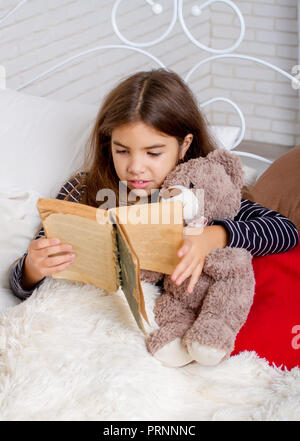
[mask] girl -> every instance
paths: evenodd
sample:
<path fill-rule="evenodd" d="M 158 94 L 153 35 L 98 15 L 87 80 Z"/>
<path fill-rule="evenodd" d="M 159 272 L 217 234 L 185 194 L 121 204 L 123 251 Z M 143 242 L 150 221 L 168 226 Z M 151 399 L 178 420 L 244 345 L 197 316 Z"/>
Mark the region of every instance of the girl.
<path fill-rule="evenodd" d="M 116 197 L 116 205 L 127 204 L 119 196 L 119 181 L 127 181 L 127 192 L 132 191 L 139 197 L 141 187 L 148 203 L 151 192 L 158 192 L 166 176 L 180 162 L 206 155 L 215 148 L 214 142 L 209 134 L 204 117 L 200 113 L 194 96 L 188 87 L 176 73 L 162 69 L 136 73 L 123 81 L 108 94 L 99 112 L 88 145 L 83 170 L 71 178 L 57 194 L 57 199 L 63 199 L 98 207 L 97 191 L 107 188 L 113 190 Z M 177 255 L 181 258 L 171 277 L 178 286 L 190 276 L 188 291 L 192 291 L 201 274 L 205 258 L 213 249 L 220 247 L 243 247 L 256 256 L 287 251 L 298 243 L 298 232 L 292 222 L 280 214 L 265 208 L 255 203 L 242 199 L 240 210 L 234 220 L 222 219 L 215 220 L 205 227 L 202 235 L 185 237 Z M 10 284 L 15 295 L 25 300 L 43 281 L 46 276 L 61 271 L 71 264 L 75 258 L 70 245 L 61 243 L 58 239 L 46 239 L 42 228 L 38 235 L 30 244 L 27 252 L 12 267 L 10 273 Z M 57 253 L 65 253 L 58 256 L 52 256 Z"/>

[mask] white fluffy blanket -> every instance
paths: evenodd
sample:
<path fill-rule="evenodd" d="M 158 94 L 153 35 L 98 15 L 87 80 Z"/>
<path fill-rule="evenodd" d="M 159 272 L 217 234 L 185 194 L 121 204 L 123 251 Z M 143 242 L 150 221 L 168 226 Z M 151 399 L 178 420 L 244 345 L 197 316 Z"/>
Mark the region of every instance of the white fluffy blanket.
<path fill-rule="evenodd" d="M 255 353 L 244 352 L 213 368 L 206 368 L 193 363 L 183 368 L 166 368 L 150 355 L 145 348 L 144 337 L 137 327 L 131 315 L 122 291 L 108 294 L 92 286 L 55 279 L 49 278 L 27 301 L 10 308 L 0 316 L 0 420 L 190 420 L 300 420 L 300 369 L 284 372 L 268 365 L 266 361 L 257 357 Z M 159 291 L 157 287 L 142 282 L 149 312 Z"/>

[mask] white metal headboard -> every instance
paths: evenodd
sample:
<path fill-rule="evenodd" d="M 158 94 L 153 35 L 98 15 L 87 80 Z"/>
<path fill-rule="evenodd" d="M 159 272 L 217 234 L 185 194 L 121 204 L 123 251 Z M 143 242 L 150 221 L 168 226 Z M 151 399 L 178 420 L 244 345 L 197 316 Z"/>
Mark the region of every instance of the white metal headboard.
<path fill-rule="evenodd" d="M 29 81 L 20 85 L 17 89 L 19 91 L 47 76 L 75 60 L 96 52 L 108 49 L 120 49 L 138 52 L 145 55 L 153 61 L 159 66 L 167 69 L 167 66 L 152 54 L 143 48 L 149 48 L 163 41 L 171 32 L 178 19 L 183 31 L 189 40 L 200 49 L 215 55 L 208 57 L 195 64 L 187 74 L 184 80 L 188 83 L 192 75 L 204 64 L 217 59 L 240 59 L 255 62 L 275 71 L 290 81 L 296 88 L 300 88 L 300 79 L 294 76 L 272 64 L 261 59 L 243 54 L 233 53 L 239 46 L 244 38 L 245 30 L 245 24 L 243 16 L 239 8 L 230 0 L 210 0 L 206 1 L 199 6 L 195 4 L 191 9 L 192 15 L 199 16 L 203 10 L 214 3 L 224 3 L 232 9 L 238 18 L 240 26 L 240 32 L 239 36 L 233 45 L 225 49 L 216 49 L 206 46 L 195 39 L 189 30 L 185 23 L 183 15 L 183 6 L 184 0 L 173 0 L 173 12 L 171 21 L 167 29 L 160 37 L 148 42 L 142 43 L 136 43 L 125 38 L 120 31 L 117 24 L 117 12 L 119 7 L 123 0 L 116 0 L 113 6 L 111 17 L 112 25 L 115 33 L 124 44 L 122 45 L 107 45 L 97 46 L 78 53 L 53 66 L 49 69 L 37 75 Z M 241 130 L 238 138 L 229 149 L 232 149 L 238 146 L 244 137 L 246 126 L 244 115 L 238 105 L 228 98 L 222 97 L 216 97 L 199 104 L 203 108 L 215 102 L 225 102 L 233 106 L 240 119 L 241 125 Z M 236 151 L 232 152 L 245 157 L 256 159 L 270 165 L 272 161 L 261 156 L 246 152 Z M 158 15 L 162 13 L 163 9 L 159 2 L 151 0 L 141 0 L 148 4 L 152 9 L 153 15 Z M 20 8 L 26 4 L 30 0 L 21 0 L 16 6 L 0 19 L 0 25 Z M 5 69 L 0 67 L 0 88 L 5 88 Z"/>

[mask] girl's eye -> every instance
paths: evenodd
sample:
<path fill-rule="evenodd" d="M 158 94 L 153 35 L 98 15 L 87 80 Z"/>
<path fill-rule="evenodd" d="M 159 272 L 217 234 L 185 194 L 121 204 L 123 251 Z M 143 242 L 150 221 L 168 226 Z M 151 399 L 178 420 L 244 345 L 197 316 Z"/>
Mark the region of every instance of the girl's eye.
<path fill-rule="evenodd" d="M 157 156 L 161 155 L 161 153 L 157 153 L 149 152 L 147 153 L 152 156 Z M 116 150 L 116 153 L 120 154 L 127 153 L 127 150 L 122 150 L 124 151 L 118 150 Z"/>

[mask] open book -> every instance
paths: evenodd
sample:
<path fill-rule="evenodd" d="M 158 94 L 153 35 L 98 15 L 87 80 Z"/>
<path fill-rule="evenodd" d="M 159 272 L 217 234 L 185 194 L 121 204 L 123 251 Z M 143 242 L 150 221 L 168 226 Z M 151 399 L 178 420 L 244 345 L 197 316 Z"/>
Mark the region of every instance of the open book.
<path fill-rule="evenodd" d="M 177 251 L 181 244 L 183 235 L 183 207 L 181 202 L 177 201 L 165 203 L 139 204 L 113 208 L 106 210 L 68 201 L 40 198 L 37 203 L 46 238 L 58 237 L 63 243 L 71 244 L 76 255 L 75 261 L 63 271 L 53 274 L 52 278 L 60 278 L 92 284 L 109 292 L 113 292 L 121 288 L 125 295 L 133 315 L 140 329 L 145 333 L 143 318 L 148 322 L 140 279 L 140 269 L 155 271 L 171 275 L 179 261 Z"/>

